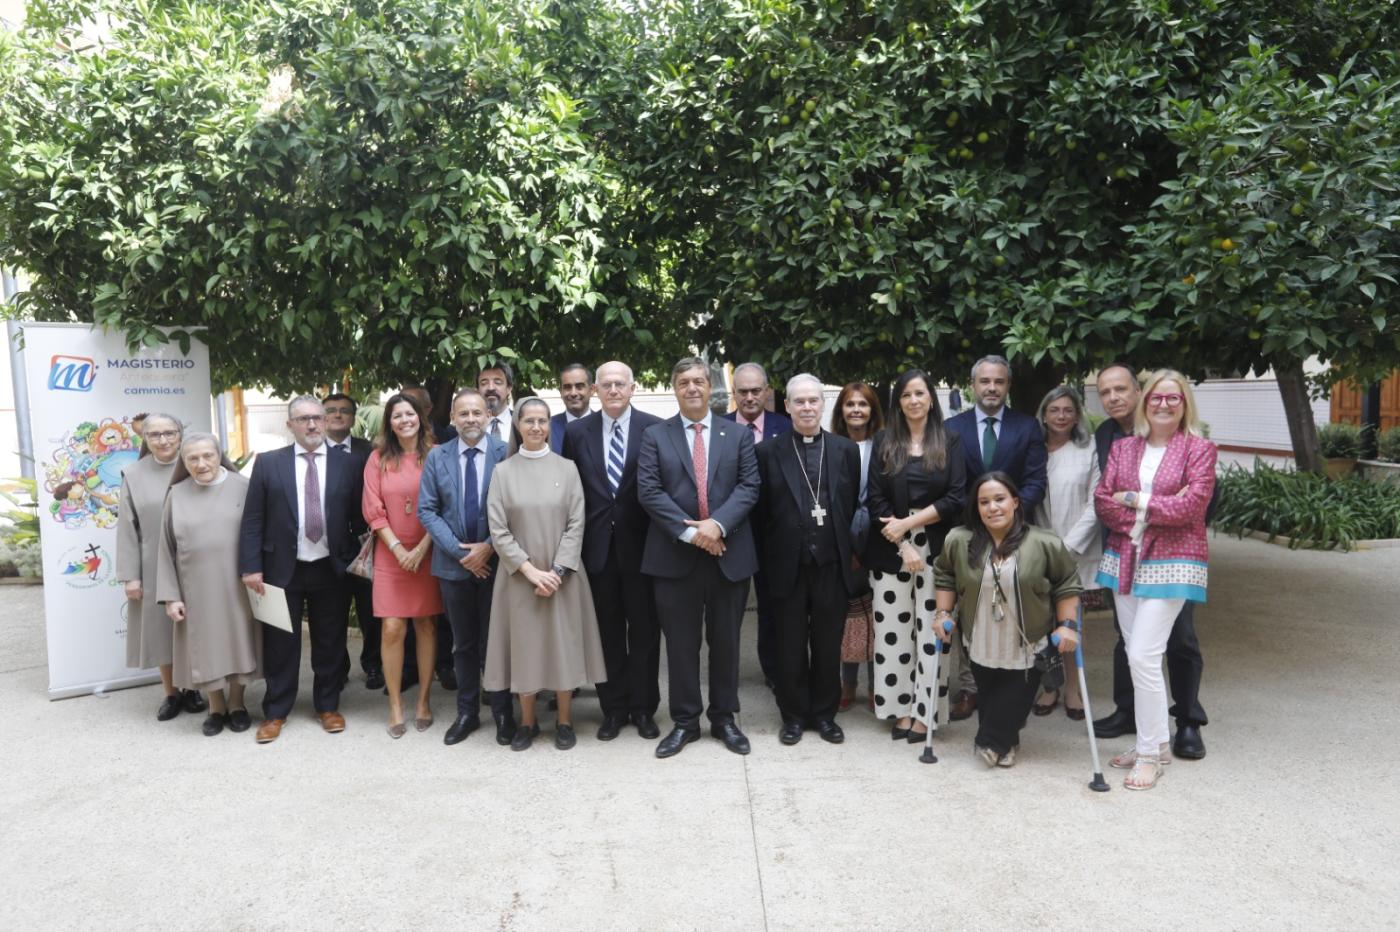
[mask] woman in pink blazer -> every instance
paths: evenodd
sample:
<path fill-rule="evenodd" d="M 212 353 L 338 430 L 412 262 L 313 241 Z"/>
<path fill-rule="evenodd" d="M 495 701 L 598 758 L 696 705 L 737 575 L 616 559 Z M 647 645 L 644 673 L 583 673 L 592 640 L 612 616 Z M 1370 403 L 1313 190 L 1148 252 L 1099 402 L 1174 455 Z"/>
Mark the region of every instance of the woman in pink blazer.
<path fill-rule="evenodd" d="M 1162 658 L 1174 621 L 1186 601 L 1206 601 L 1208 551 L 1205 516 L 1215 484 L 1216 447 L 1202 434 L 1189 381 L 1175 370 L 1159 370 L 1148 377 L 1136 411 L 1134 435 L 1120 439 L 1113 446 L 1095 496 L 1096 512 L 1109 534 L 1096 581 L 1113 591 L 1134 685 L 1137 740 L 1134 748 L 1112 759 L 1113 766 L 1129 770 L 1124 786 L 1138 791 L 1154 787 L 1170 757 L 1167 690 L 1162 673 Z"/>

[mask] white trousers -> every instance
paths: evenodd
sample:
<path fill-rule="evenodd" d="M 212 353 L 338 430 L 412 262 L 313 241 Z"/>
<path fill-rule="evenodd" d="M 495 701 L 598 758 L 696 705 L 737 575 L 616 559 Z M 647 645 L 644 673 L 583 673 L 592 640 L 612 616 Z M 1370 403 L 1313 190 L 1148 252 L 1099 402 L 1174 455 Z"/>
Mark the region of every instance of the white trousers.
<path fill-rule="evenodd" d="M 1115 593 L 1114 598 L 1134 687 L 1135 721 L 1137 734 L 1136 747 L 1139 754 L 1156 754 L 1162 744 L 1170 740 L 1168 717 L 1169 700 L 1163 670 L 1163 657 L 1172 628 L 1185 603 L 1184 599 L 1139 598 Z"/>

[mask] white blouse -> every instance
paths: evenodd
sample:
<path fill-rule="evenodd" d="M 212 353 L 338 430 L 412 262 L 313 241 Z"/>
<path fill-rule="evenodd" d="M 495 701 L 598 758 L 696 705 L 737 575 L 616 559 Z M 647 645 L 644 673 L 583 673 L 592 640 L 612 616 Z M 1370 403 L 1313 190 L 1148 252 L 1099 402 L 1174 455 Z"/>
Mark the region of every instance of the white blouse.
<path fill-rule="evenodd" d="M 1088 589 L 1098 589 L 1095 579 L 1102 552 L 1102 530 L 1095 511 L 1093 496 L 1100 479 L 1096 450 L 1092 443 L 1081 447 L 1069 441 L 1048 455 L 1046 493 L 1036 512 L 1035 520 L 1038 525 L 1051 530 L 1062 539 L 1068 549 L 1075 557 L 1081 585 Z"/>

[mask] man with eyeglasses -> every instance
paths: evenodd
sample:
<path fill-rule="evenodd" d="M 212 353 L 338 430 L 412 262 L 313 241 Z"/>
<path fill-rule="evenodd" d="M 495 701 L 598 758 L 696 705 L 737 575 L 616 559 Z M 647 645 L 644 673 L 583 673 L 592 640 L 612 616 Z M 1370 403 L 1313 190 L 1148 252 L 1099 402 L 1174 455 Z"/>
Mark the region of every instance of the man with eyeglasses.
<path fill-rule="evenodd" d="M 1203 659 L 1194 626 L 1194 602 L 1187 600 L 1173 625 L 1165 651 L 1170 691 L 1174 702 L 1168 714 L 1178 723 L 1172 749 L 1177 758 L 1202 759 L 1206 752 L 1200 730 L 1209 720 L 1199 700 L 1199 690 L 1203 669 Z M 1101 472 L 1105 469 L 1113 442 L 1133 434 L 1135 414 L 1142 392 L 1134 370 L 1127 363 L 1115 362 L 1099 371 L 1096 382 L 1099 398 L 1108 417 L 1095 432 L 1096 451 Z M 1109 715 L 1095 720 L 1094 726 L 1097 737 L 1110 738 L 1136 733 L 1134 689 L 1124 641 L 1114 605 L 1114 626 L 1119 635 L 1114 650 L 1113 692 L 1116 709 Z M 1162 403 L 1180 405 L 1180 395 L 1162 399 Z M 1207 523 L 1215 508 L 1214 495 L 1207 512 Z"/>
<path fill-rule="evenodd" d="M 575 463 L 584 488 L 586 514 L 582 556 L 595 607 L 608 679 L 596 685 L 604 720 L 596 736 L 603 741 L 615 739 L 627 724 L 632 724 L 643 739 L 659 738 L 659 727 L 653 718 L 659 706 L 659 667 L 660 639 L 651 579 L 642 573 L 641 564 L 650 518 L 637 499 L 637 462 L 644 432 L 661 420 L 630 405 L 635 385 L 632 370 L 624 362 L 610 361 L 598 367 L 594 389 L 602 408 L 567 425 L 561 454 Z"/>
<path fill-rule="evenodd" d="M 366 688 L 371 690 L 382 689 L 385 685 L 380 650 L 382 622 L 372 614 L 372 581 L 352 574 L 347 577 L 351 588 L 354 605 L 362 636 L 360 666 L 366 677 Z M 349 455 L 361 475 L 373 449 L 373 443 L 369 440 L 351 435 L 358 407 L 355 399 L 347 394 L 338 392 L 329 394 L 322 399 L 325 416 L 325 430 L 328 447 L 334 452 L 343 452 Z M 348 652 L 343 669 L 348 681 L 350 662 Z"/>
<path fill-rule="evenodd" d="M 770 439 L 786 433 L 792 429 L 792 421 L 785 415 L 767 408 L 772 395 L 766 370 L 757 362 L 745 362 L 735 368 L 732 379 L 737 410 L 721 415 L 749 430 L 756 446 Z M 757 605 L 757 650 L 761 668 L 767 687 L 772 690 L 777 679 L 778 656 L 775 615 L 765 573 L 761 568 L 753 580 Z M 757 553 L 764 553 L 763 530 L 756 512 L 751 521 Z"/>
<path fill-rule="evenodd" d="M 320 400 L 304 395 L 291 400 L 287 425 L 296 440 L 293 444 L 258 456 L 252 472 L 242 518 L 239 561 L 243 584 L 262 595 L 266 583 L 284 588 L 294 630 L 289 633 L 268 625 L 262 632 L 266 691 L 257 741 L 266 744 L 277 739 L 296 701 L 300 671 L 302 618 L 305 614 L 310 634 L 314 708 L 325 732 L 340 733 L 346 724 L 337 707 L 344 676 L 349 588 L 343 583 L 347 568 L 359 551 L 359 536 L 366 528 L 360 508 L 364 475 L 347 453 L 329 450 L 325 437 L 325 411 Z"/>
<path fill-rule="evenodd" d="M 550 418 L 550 450 L 562 455 L 566 429 L 568 425 L 588 415 L 594 390 L 592 376 L 587 367 L 579 363 L 569 363 L 558 372 L 560 395 L 566 409 Z"/>

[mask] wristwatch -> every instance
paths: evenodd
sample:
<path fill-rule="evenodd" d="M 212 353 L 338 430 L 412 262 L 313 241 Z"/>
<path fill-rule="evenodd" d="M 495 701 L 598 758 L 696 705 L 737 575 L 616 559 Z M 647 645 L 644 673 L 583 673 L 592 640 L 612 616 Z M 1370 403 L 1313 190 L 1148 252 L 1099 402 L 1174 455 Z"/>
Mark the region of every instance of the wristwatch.
<path fill-rule="evenodd" d="M 1134 491 L 1127 491 L 1125 494 L 1125 502 L 1130 507 L 1136 507 L 1137 493 Z"/>
<path fill-rule="evenodd" d="M 572 571 L 569 569 L 558 564 L 553 564 L 551 567 L 551 571 L 555 573 L 561 580 L 565 579 Z"/>

